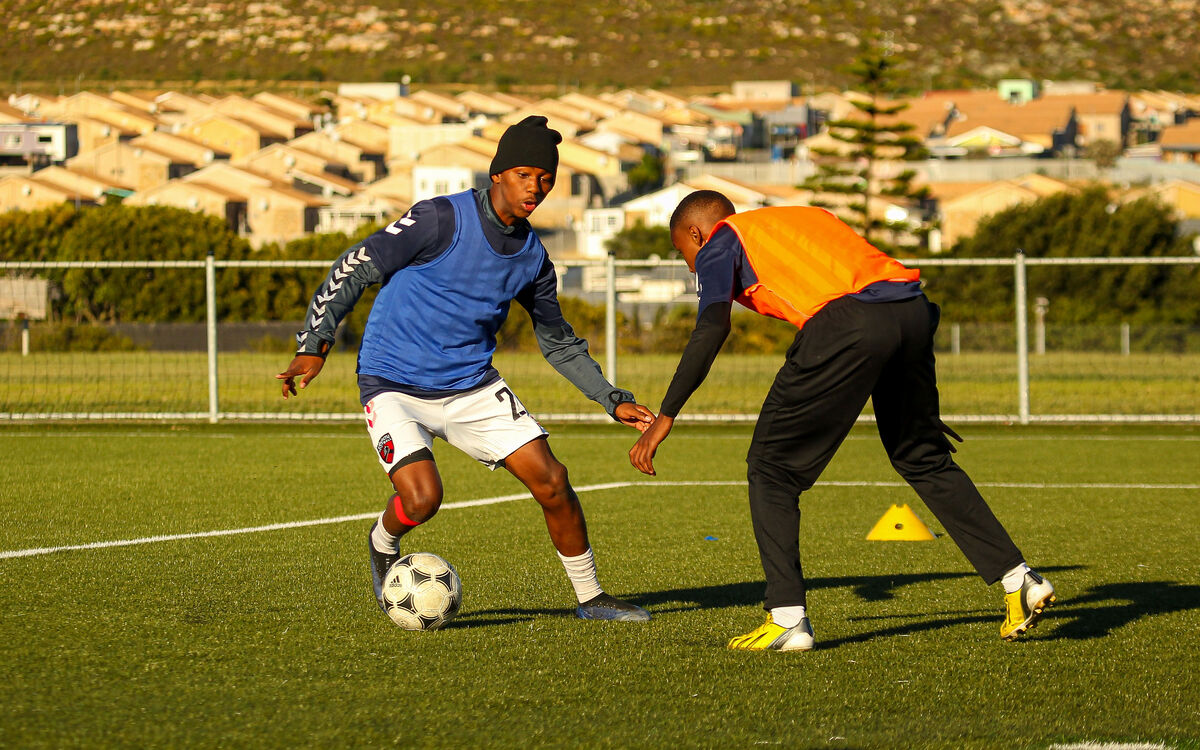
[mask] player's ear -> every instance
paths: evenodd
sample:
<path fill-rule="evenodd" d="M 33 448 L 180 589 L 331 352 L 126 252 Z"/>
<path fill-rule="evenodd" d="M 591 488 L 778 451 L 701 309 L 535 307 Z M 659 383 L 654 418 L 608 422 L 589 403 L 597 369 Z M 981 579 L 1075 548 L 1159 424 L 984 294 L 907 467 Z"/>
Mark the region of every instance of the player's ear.
<path fill-rule="evenodd" d="M 690 224 L 688 231 L 690 237 L 697 247 L 702 247 L 705 242 L 705 238 L 699 227 Z"/>

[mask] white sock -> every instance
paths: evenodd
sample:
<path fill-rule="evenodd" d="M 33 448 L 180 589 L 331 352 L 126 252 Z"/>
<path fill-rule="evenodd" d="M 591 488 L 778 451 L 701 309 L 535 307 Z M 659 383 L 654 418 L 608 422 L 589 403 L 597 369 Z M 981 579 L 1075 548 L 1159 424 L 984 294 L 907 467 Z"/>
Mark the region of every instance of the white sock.
<path fill-rule="evenodd" d="M 583 603 L 588 601 L 603 593 L 598 581 L 592 549 L 589 547 L 584 553 L 577 556 L 570 557 L 557 553 L 575 591 L 578 602 Z"/>
<path fill-rule="evenodd" d="M 376 551 L 386 554 L 396 554 L 398 547 L 399 536 L 390 534 L 384 527 L 383 520 L 383 514 L 382 512 L 371 533 L 371 541 L 372 545 Z"/>
<path fill-rule="evenodd" d="M 1031 570 L 1027 564 L 1023 562 L 1010 570 L 1003 576 L 1002 583 L 1005 593 L 1013 593 L 1020 590 L 1023 583 L 1025 574 Z"/>
<path fill-rule="evenodd" d="M 806 616 L 806 606 L 788 606 L 784 607 L 771 608 L 770 612 L 773 622 L 781 627 L 788 628 L 794 627 L 800 623 Z"/>

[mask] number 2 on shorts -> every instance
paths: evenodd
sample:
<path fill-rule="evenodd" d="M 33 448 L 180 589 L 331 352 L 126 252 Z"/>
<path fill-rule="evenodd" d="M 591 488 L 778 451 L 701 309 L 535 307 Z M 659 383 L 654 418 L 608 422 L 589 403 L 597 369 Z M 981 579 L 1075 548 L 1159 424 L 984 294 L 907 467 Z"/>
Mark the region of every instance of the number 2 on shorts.
<path fill-rule="evenodd" d="M 527 414 L 526 410 L 524 410 L 509 388 L 503 387 L 495 393 L 497 399 L 502 402 L 508 397 L 510 407 L 512 412 L 512 416 L 514 421 Z"/>

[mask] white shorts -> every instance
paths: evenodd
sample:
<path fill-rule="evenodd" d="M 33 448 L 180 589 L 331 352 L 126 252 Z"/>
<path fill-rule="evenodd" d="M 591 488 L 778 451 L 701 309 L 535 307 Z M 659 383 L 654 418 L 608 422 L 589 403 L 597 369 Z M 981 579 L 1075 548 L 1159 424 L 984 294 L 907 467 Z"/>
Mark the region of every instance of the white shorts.
<path fill-rule="evenodd" d="M 549 433 L 525 409 L 502 378 L 485 387 L 452 396 L 428 399 L 395 392 L 380 393 L 365 405 L 365 412 L 369 435 L 381 465 L 389 475 L 408 457 L 419 450 L 431 448 L 434 437 L 439 437 L 493 470 L 518 448 Z"/>

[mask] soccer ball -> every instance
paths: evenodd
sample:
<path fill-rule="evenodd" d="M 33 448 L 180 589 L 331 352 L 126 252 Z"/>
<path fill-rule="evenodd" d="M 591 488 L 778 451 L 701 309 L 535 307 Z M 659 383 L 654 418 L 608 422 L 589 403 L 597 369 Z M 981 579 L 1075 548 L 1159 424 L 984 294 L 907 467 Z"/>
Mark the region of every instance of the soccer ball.
<path fill-rule="evenodd" d="M 444 559 L 432 553 L 417 552 L 403 556 L 389 568 L 382 586 L 382 595 L 386 613 L 397 625 L 407 630 L 433 630 L 441 627 L 458 613 L 462 597 L 461 581 L 454 567 Z"/>

